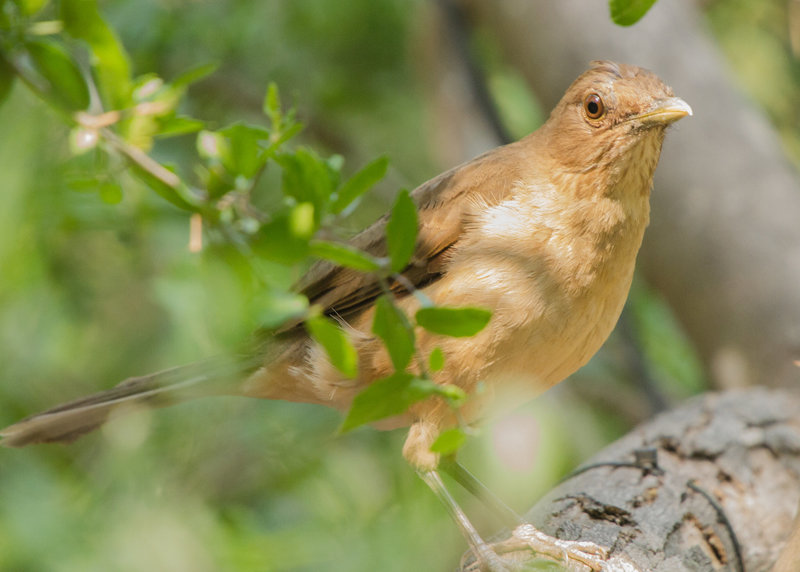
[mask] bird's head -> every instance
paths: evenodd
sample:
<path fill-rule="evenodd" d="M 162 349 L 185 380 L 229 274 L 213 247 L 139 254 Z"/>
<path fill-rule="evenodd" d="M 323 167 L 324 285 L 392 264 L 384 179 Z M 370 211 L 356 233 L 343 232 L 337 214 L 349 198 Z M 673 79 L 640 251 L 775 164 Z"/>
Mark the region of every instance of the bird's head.
<path fill-rule="evenodd" d="M 577 78 L 554 109 L 545 126 L 550 154 L 567 172 L 582 173 L 604 169 L 613 175 L 620 176 L 631 167 L 637 167 L 646 178 L 651 178 L 658 160 L 666 127 L 681 118 L 693 114 L 690 106 L 683 100 L 675 96 L 671 88 L 650 71 L 634 66 L 605 61 L 595 61 L 590 69 Z"/>

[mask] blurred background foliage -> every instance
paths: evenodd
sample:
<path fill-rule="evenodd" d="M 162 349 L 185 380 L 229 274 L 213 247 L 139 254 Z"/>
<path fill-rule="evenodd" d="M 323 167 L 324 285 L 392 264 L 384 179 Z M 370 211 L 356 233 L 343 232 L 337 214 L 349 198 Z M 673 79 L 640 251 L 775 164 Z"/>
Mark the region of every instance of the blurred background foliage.
<path fill-rule="evenodd" d="M 337 437 L 340 414 L 319 407 L 216 397 L 167 410 L 135 413 L 72 445 L 0 451 L 0 569 L 18 571 L 450 570 L 465 547 L 455 527 L 400 455 L 403 431 L 383 433 L 365 429 Z M 76 160 L 70 152 L 70 130 L 59 115 L 17 83 L 0 110 L 0 425 L 62 401 L 110 386 L 124 378 L 219 353 L 241 342 L 273 300 L 256 304 L 222 257 L 189 252 L 189 216 L 123 173 L 120 187 L 83 193 L 70 184 L 76 170 L 92 170 L 90 154 Z M 99 6 L 128 52 L 134 77 L 153 72 L 168 81 L 199 65 L 214 63 L 217 71 L 190 87 L 181 110 L 217 129 L 236 121 L 263 124 L 262 105 L 268 83 L 275 82 L 305 128 L 298 138 L 323 156 L 345 156 L 345 176 L 383 154 L 390 158 L 389 173 L 352 216 L 337 222 L 347 230 L 359 229 L 387 209 L 398 188 L 412 188 L 450 165 L 438 164 L 421 66 L 425 56 L 423 23 L 434 3 L 421 0 L 268 0 L 107 0 Z M 636 283 L 627 324 L 644 358 L 631 361 L 630 344 L 616 334 L 601 354 L 573 380 L 484 429 L 462 452 L 463 462 L 521 513 L 580 461 L 651 413 L 655 402 L 636 384 L 635 362 L 648 368 L 655 392 L 669 403 L 704 389 L 703 373 L 667 309 L 645 285 Z M 747 92 L 769 111 L 795 159 L 800 157 L 798 98 L 800 67 L 793 52 L 791 3 L 784 0 L 717 0 L 704 3 L 709 23 Z M 509 130 L 518 136 L 534 128 L 545 116 L 479 29 L 472 42 Z M 153 142 L 152 156 L 184 168 L 194 165 L 195 136 L 187 135 Z M 302 273 L 303 267 L 263 262 L 259 272 L 276 285 L 288 285 Z M 474 501 L 461 498 L 487 534 L 498 526 Z M 268 169 L 262 180 L 266 189 L 278 186 L 277 174 Z"/>

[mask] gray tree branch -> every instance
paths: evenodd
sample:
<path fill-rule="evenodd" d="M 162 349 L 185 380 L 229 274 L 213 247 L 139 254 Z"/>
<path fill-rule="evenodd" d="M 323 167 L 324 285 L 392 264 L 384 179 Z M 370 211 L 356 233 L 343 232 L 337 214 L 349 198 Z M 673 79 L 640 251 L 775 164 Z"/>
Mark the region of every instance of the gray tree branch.
<path fill-rule="evenodd" d="M 728 571 L 764 572 L 773 564 L 789 535 L 800 494 L 800 398 L 787 391 L 758 388 L 703 395 L 642 425 L 595 456 L 539 501 L 525 518 L 550 535 L 569 540 L 591 541 L 612 549 L 613 555 L 625 555 L 638 567 L 649 572 Z M 637 454 L 644 450 L 656 451 L 657 466 L 636 465 Z M 532 558 L 532 554 L 519 554 L 520 559 Z"/>

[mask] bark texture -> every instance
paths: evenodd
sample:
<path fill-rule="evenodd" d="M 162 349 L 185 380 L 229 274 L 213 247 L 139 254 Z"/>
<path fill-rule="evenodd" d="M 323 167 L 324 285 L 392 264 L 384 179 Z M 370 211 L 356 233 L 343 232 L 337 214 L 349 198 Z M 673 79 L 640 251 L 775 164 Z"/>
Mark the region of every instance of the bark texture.
<path fill-rule="evenodd" d="M 800 397 L 785 391 L 760 388 L 709 394 L 692 399 L 679 408 L 654 418 L 603 450 L 543 498 L 525 517 L 544 532 L 562 539 L 591 541 L 611 549 L 612 555 L 624 555 L 642 571 L 661 572 L 703 571 L 762 572 L 770 569 L 789 535 L 800 498 Z M 635 461 L 642 450 L 656 451 L 656 466 Z M 581 564 L 569 570 L 587 570 Z M 532 559 L 531 553 L 516 556 Z"/>

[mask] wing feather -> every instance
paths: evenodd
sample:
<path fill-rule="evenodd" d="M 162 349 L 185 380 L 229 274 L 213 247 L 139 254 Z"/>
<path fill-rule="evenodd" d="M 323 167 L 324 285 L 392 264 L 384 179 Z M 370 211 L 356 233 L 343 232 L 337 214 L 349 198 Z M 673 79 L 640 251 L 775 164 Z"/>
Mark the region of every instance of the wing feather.
<path fill-rule="evenodd" d="M 438 279 L 445 270 L 450 254 L 455 248 L 476 208 L 497 204 L 510 196 L 526 157 L 525 147 L 518 142 L 495 149 L 437 176 L 415 189 L 411 195 L 418 207 L 419 231 L 415 253 L 402 274 L 415 288 L 420 288 Z M 325 313 L 334 314 L 345 319 L 361 312 L 380 295 L 380 287 L 373 275 L 338 266 L 328 261 L 321 261 L 313 265 L 296 286 L 296 290 L 308 297 L 310 303 L 322 307 Z M 377 257 L 387 256 L 385 232 L 388 219 L 388 213 L 349 241 L 351 245 Z M 409 294 L 399 283 L 392 283 L 391 288 L 399 295 Z M 283 331 L 294 328 L 298 323 L 286 325 Z"/>

